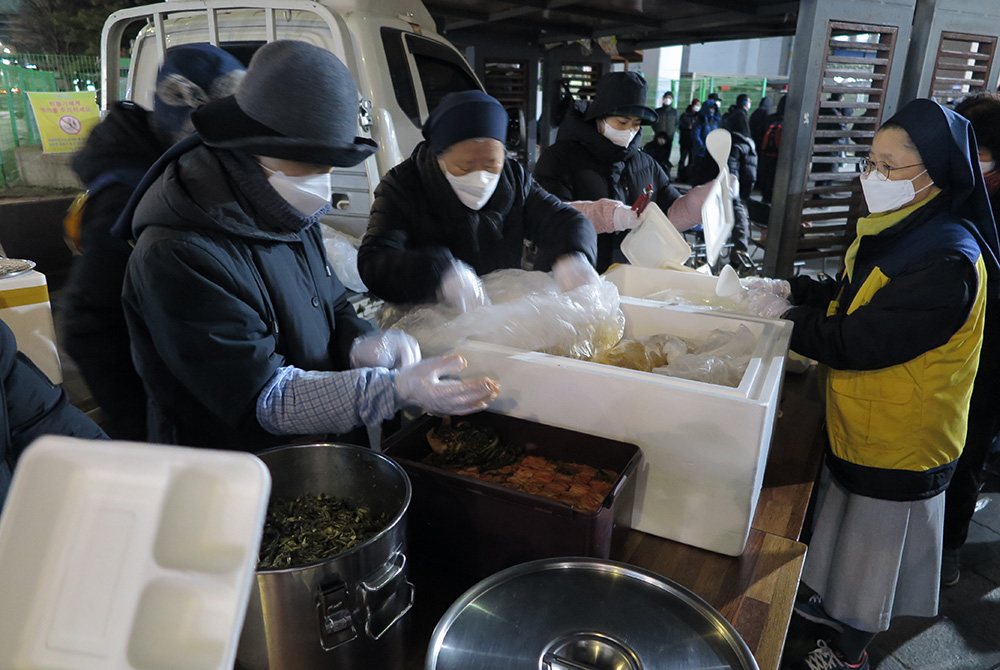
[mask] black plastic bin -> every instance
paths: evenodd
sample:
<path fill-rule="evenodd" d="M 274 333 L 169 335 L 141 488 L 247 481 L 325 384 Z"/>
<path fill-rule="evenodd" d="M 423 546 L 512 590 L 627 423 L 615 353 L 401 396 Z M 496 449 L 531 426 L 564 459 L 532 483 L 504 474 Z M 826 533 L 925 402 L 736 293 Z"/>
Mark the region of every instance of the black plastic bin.
<path fill-rule="evenodd" d="M 414 564 L 431 569 L 454 571 L 478 579 L 505 568 L 531 560 L 564 556 L 611 558 L 621 548 L 630 525 L 635 491 L 636 470 L 641 460 L 641 450 L 635 445 L 497 414 L 484 412 L 459 419 L 495 428 L 503 441 L 524 443 L 528 454 L 609 469 L 619 473 L 599 511 L 585 514 L 557 501 L 467 477 L 419 462 L 431 452 L 425 435 L 441 418 L 424 415 L 383 442 L 383 453 L 397 462 L 410 477 L 413 492 L 409 515 L 409 545 Z"/>

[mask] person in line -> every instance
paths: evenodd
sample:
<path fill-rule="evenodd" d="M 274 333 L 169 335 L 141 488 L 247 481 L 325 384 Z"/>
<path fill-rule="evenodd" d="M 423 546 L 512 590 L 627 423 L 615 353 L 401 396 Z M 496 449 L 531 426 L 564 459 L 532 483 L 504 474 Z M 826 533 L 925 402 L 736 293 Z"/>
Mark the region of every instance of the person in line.
<path fill-rule="evenodd" d="M 229 53 L 209 44 L 190 44 L 170 48 L 158 73 L 152 113 L 130 101 L 114 103 L 105 119 L 93 129 L 83 149 L 73 157 L 72 168 L 86 187 L 86 199 L 78 213 L 78 254 L 74 258 L 65 292 L 64 317 L 61 336 L 64 349 L 77 366 L 90 392 L 107 416 L 106 430 L 113 439 L 146 440 L 146 394 L 131 358 L 131 348 L 120 295 L 131 249 L 130 243 L 111 234 L 111 229 L 144 174 L 167 148 L 193 131 L 189 115 L 198 105 L 233 94 L 246 69 Z"/>
<path fill-rule="evenodd" d="M 85 414 L 69 403 L 65 391 L 54 386 L 45 374 L 38 369 L 25 355 L 18 351 L 14 334 L 4 322 L 0 320 L 0 405 L 3 409 L 0 413 L 0 511 L 8 493 L 17 461 L 29 444 L 42 435 L 53 434 L 90 439 L 108 439 L 104 431 Z"/>
<path fill-rule="evenodd" d="M 720 126 L 733 133 L 737 133 L 750 140 L 750 129 L 748 113 L 751 105 L 749 96 L 745 94 L 740 94 L 737 98 L 735 106 L 731 113 L 726 117 L 725 122 Z"/>
<path fill-rule="evenodd" d="M 1000 410 L 997 399 L 1000 395 L 1000 311 L 995 301 L 987 304 L 984 341 L 970 405 L 967 435 L 964 448 L 945 496 L 944 531 L 941 581 L 943 586 L 951 586 L 959 582 L 961 549 L 965 544 L 983 480 L 983 467 L 991 448 L 1000 433 Z M 961 101 L 955 108 L 956 112 L 969 120 L 975 133 L 978 146 L 978 163 L 983 176 L 995 222 L 1000 219 L 1000 98 L 995 94 L 979 94 Z"/>
<path fill-rule="evenodd" d="M 758 106 L 749 117 L 750 136 L 754 143 L 755 148 L 760 148 L 764 133 L 766 129 L 765 122 L 766 118 L 772 113 L 773 102 L 770 96 L 764 96 L 761 100 Z"/>
<path fill-rule="evenodd" d="M 757 146 L 758 160 L 758 185 L 764 202 L 771 203 L 775 182 L 777 162 L 780 144 L 784 112 L 787 96 L 781 98 L 774 114 L 766 117 L 761 141 Z"/>
<path fill-rule="evenodd" d="M 551 271 L 564 291 L 598 279 L 593 267 L 597 239 L 592 222 L 542 189 L 517 161 L 505 157 L 504 141 L 507 131 L 506 113 L 499 101 L 477 89 L 447 94 L 429 116 L 422 130 L 425 141 L 419 143 L 410 157 L 389 171 L 376 188 L 369 224 L 357 255 L 360 278 L 375 296 L 392 303 L 426 302 L 438 298 L 462 311 L 487 303 L 478 276 L 501 269 L 518 268 Z"/>
<path fill-rule="evenodd" d="M 698 114 L 701 108 L 701 103 L 696 97 L 680 116 L 678 122 L 678 127 L 680 154 L 678 162 L 678 180 L 684 182 L 681 171 L 685 169 L 685 175 L 692 161 L 693 133 Z"/>
<path fill-rule="evenodd" d="M 665 212 L 681 196 L 671 184 L 667 174 L 654 158 L 640 150 L 639 128 L 656 122 L 656 112 L 645 105 L 647 86 L 645 79 L 636 71 L 607 73 L 598 84 L 594 98 L 584 111 L 571 110 L 560 128 L 556 142 L 543 150 L 534 169 L 534 178 L 542 188 L 563 201 L 588 201 L 612 199 L 631 206 L 649 184 L 653 188 L 652 200 Z M 625 261 L 619 247 L 625 233 L 618 231 L 598 236 L 597 271 L 602 273 L 613 263 Z"/>
<path fill-rule="evenodd" d="M 897 616 L 933 617 L 938 611 L 945 491 L 966 440 L 970 399 L 979 363 L 987 303 L 998 298 L 997 231 L 977 162 L 975 137 L 967 120 L 933 101 L 920 98 L 908 104 L 876 132 L 869 157 L 862 164 L 861 184 L 870 215 L 858 220 L 858 235 L 847 251 L 839 280 L 796 277 L 789 281 L 758 279 L 747 282 L 750 307 L 760 316 L 788 318 L 794 325 L 790 345 L 796 352 L 821 362 L 825 396 L 828 448 L 817 495 L 814 525 L 794 612 L 840 633 L 833 641 L 819 640 L 815 649 L 794 666 L 808 669 L 869 668 L 867 646 Z"/>
<path fill-rule="evenodd" d="M 331 169 L 354 166 L 377 150 L 373 140 L 357 137 L 357 86 L 345 65 L 329 51 L 300 41 L 281 40 L 265 44 L 255 53 L 234 95 L 204 105 L 191 116 L 197 133 L 168 150 L 144 178 L 120 222 L 130 221 L 136 244 L 128 263 L 123 301 L 137 369 L 149 396 L 149 438 L 156 442 L 251 451 L 334 433 L 343 441 L 363 440 L 348 432 L 359 426 L 376 426 L 407 405 L 442 414 L 464 414 L 485 408 L 499 390 L 490 378 L 448 379 L 466 364 L 458 355 L 422 360 L 415 340 L 397 330 L 380 333 L 357 315 L 326 258 L 318 219 L 331 208 Z"/>
<path fill-rule="evenodd" d="M 656 109 L 657 118 L 652 127 L 654 134 L 654 141 L 658 140 L 662 133 L 664 138 L 662 145 L 666 147 L 661 150 L 665 158 L 658 161 L 669 176 L 671 166 L 670 157 L 672 151 L 674 136 L 677 129 L 678 117 L 677 109 L 673 105 L 674 98 L 672 91 L 668 91 L 662 95 L 662 105 Z M 647 143 L 647 147 L 651 145 Z"/>
<path fill-rule="evenodd" d="M 671 148 L 668 136 L 665 132 L 657 132 L 653 140 L 643 146 L 642 150 L 653 158 L 662 169 L 669 174 L 670 165 L 669 160 L 669 153 Z"/>
<path fill-rule="evenodd" d="M 695 124 L 692 133 L 692 152 L 693 160 L 696 161 L 707 153 L 706 138 L 711 131 L 720 127 L 721 121 L 721 117 L 719 113 L 719 101 L 711 99 L 706 100 L 696 118 Z"/>

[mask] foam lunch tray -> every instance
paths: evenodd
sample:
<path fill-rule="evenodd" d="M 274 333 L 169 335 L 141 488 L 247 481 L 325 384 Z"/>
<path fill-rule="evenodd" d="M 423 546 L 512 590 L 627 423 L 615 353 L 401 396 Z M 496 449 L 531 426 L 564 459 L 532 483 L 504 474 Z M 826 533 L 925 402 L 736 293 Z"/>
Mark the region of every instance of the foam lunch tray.
<path fill-rule="evenodd" d="M 270 489 L 270 476 L 265 464 L 249 453 L 45 436 L 28 447 L 18 463 L 0 523 L 0 668 L 24 670 L 219 670 L 232 668 L 253 578 Z"/>

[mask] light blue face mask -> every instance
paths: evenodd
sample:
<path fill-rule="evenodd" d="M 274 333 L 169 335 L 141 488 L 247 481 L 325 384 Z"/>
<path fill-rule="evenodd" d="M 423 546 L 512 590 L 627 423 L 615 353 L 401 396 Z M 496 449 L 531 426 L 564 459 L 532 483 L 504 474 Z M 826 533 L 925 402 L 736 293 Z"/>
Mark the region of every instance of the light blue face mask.
<path fill-rule="evenodd" d="M 273 170 L 267 166 L 261 165 L 269 174 L 268 182 L 289 205 L 307 217 L 313 216 L 325 206 L 330 204 L 332 193 L 331 174 L 327 173 L 313 174 L 298 176 L 290 176 L 280 171 Z"/>

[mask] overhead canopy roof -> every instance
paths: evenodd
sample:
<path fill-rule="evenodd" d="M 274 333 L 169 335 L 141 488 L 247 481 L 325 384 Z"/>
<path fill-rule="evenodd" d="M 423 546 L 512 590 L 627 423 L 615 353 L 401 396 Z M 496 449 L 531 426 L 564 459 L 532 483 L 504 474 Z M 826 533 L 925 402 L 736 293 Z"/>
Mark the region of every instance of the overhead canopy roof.
<path fill-rule="evenodd" d="M 616 37 L 617 49 L 620 53 L 647 48 L 725 40 L 795 35 L 799 2 L 784 0 L 522 0 L 515 2 L 502 2 L 495 0 L 424 0 L 424 4 L 435 18 L 439 31 L 454 42 L 472 43 L 478 37 L 487 36 L 515 40 L 520 44 L 545 46 L 585 39 Z"/>

